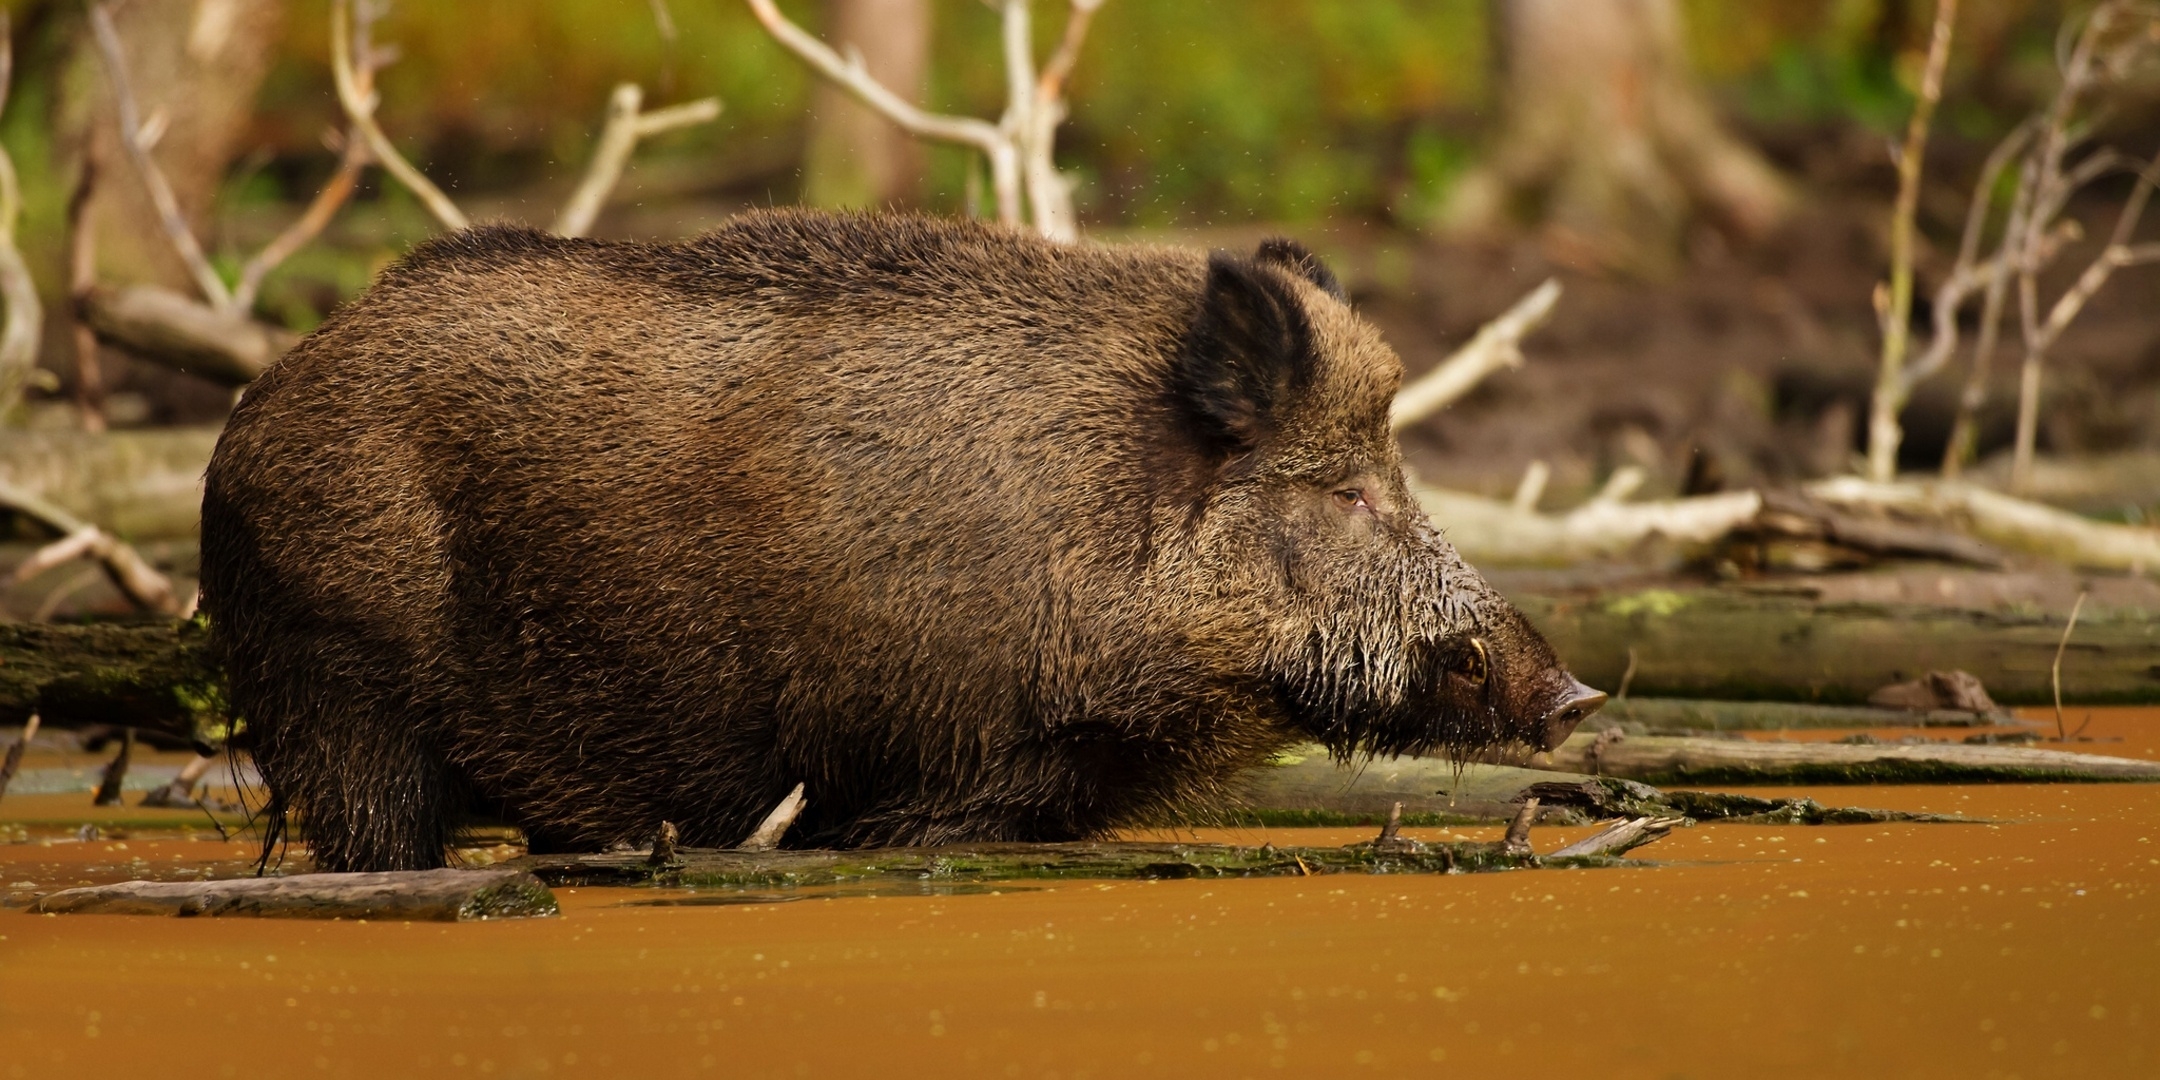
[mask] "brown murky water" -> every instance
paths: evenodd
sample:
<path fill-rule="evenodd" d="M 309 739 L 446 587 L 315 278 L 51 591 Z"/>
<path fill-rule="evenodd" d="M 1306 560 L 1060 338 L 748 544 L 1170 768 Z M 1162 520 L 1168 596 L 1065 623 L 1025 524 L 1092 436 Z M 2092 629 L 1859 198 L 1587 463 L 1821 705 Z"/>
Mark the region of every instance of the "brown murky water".
<path fill-rule="evenodd" d="M 136 1075 L 150 1069 L 192 1076 L 935 1076 L 1594 1075 L 1618 1077 L 2148 1077 L 2160 1075 L 2160 785 L 1809 788 L 1824 801 L 1970 814 L 1990 824 L 1692 828 L 1640 852 L 1654 867 L 1469 876 L 1067 884 L 960 895 L 817 898 L 778 904 L 643 907 L 652 890 L 564 890 L 562 919 L 474 926 L 0 915 L 0 1077 Z M 185 874 L 206 861 L 246 857 L 201 824 L 105 842 L 52 842 L 80 795 L 8 797 L 0 823 L 38 818 L 31 843 L 0 844 L 0 887 Z M 2160 710 L 2094 710 L 2091 752 L 2160 757 Z M 1365 838 L 1362 830 L 1253 830 L 1208 837 L 1326 843 Z M 1534 841 L 1545 850 L 1586 830 L 1539 829 Z"/>

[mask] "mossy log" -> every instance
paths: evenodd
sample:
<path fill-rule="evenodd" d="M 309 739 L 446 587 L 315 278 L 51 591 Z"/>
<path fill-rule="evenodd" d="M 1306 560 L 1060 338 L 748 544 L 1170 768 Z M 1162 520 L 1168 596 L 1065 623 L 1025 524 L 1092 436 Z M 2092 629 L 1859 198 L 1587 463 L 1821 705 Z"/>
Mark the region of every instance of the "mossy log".
<path fill-rule="evenodd" d="M 531 874 L 493 867 L 482 870 L 451 869 L 378 873 L 330 873 L 193 882 L 130 882 L 65 890 L 44 896 L 31 906 L 32 913 L 409 920 L 414 921 L 470 921 L 556 916 L 560 911 L 552 892 Z"/>
<path fill-rule="evenodd" d="M 655 867 L 644 853 L 521 857 L 501 865 L 526 871 L 552 886 L 649 884 L 735 890 L 877 885 L 948 887 L 1001 882 L 1080 880 L 1287 877 L 1350 873 L 1383 874 L 1446 874 L 1561 866 L 1576 867 L 1621 865 L 1623 860 L 1607 855 L 1542 860 L 1505 851 L 1498 843 L 1465 841 L 1382 850 L 1368 843 L 1337 847 L 1293 847 L 1124 842 L 968 845 L 851 851 L 809 850 L 752 851 L 680 848 L 675 861 Z"/>
<path fill-rule="evenodd" d="M 186 623 L 68 625 L 0 623 L 0 723 L 19 723 L 35 712 L 48 727 L 68 728 L 107 724 L 163 731 L 207 744 L 217 744 L 228 734 L 223 682 L 205 624 L 197 620 Z"/>
<path fill-rule="evenodd" d="M 2160 762 L 2020 747 L 1954 744 L 1851 744 L 1816 742 L 1777 742 L 1711 738 L 1643 736 L 1614 739 L 1579 733 L 1550 755 L 1551 767 L 1573 773 L 1592 773 L 1653 784 L 1806 784 L 2160 782 Z"/>
<path fill-rule="evenodd" d="M 2062 619 L 2046 616 L 1900 605 L 1823 603 L 1801 596 L 1716 588 L 1658 589 L 1584 599 L 1529 595 L 1512 597 L 1585 683 L 1617 691 L 1634 655 L 1633 694 L 1689 699 L 1774 700 L 1860 705 L 1878 688 L 1935 670 L 1963 669 L 1979 676 L 1996 702 L 2040 705 L 2051 700 L 2050 672 L 2063 631 Z M 2077 625 L 2062 658 L 2062 699 L 2087 704 L 2160 704 L 2160 611 L 2087 612 Z"/>

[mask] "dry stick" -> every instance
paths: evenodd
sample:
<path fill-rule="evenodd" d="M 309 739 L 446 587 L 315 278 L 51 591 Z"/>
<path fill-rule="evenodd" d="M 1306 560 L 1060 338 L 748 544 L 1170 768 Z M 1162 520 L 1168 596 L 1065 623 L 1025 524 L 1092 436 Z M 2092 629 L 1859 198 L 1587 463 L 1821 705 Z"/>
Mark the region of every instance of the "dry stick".
<path fill-rule="evenodd" d="M 2032 455 L 2036 440 L 2038 400 L 2045 353 L 2053 341 L 2039 315 L 2038 276 L 2049 260 L 2041 237 L 2054 227 L 2051 223 L 2079 185 L 2096 174 L 2078 169 L 2065 174 L 2062 160 L 2084 136 L 2072 132 L 2072 120 L 2081 99 L 2105 74 L 2121 66 L 2130 52 L 2103 52 L 2102 43 L 2119 16 L 2155 17 L 2149 6 L 2118 0 L 2108 0 L 2093 10 L 2067 56 L 2060 58 L 2062 81 L 2042 120 L 2040 141 L 2033 153 L 2033 203 L 2018 244 L 2018 300 L 2025 355 L 2021 368 L 2017 435 L 2013 453 L 2011 489 L 2022 493 L 2029 485 Z M 2123 48 L 2133 51 L 2143 46 L 2135 34 Z M 2114 267 L 2108 267 L 2091 286 L 2095 291 Z M 2094 272 L 2090 268 L 2079 283 L 2081 287 Z M 2149 170 L 2139 186 L 2144 189 L 2151 176 Z M 2119 216 L 2117 233 L 2121 237 L 2123 218 Z M 2133 195 L 2141 210 L 2143 198 Z M 2095 268 L 2108 257 L 2105 251 Z"/>
<path fill-rule="evenodd" d="M 2011 258 L 2002 250 L 1982 263 L 1978 257 L 1990 205 L 1988 196 L 2004 170 L 2029 137 L 2030 123 L 2021 126 L 1994 148 L 1983 167 L 1968 214 L 1956 262 L 1936 292 L 1933 304 L 1932 327 L 1928 345 L 1905 369 L 1899 388 L 1897 406 L 1901 411 L 1914 389 L 1948 364 L 1960 341 L 1958 318 L 1972 290 L 1985 286 L 1989 296 L 1999 296 L 2010 275 Z"/>
<path fill-rule="evenodd" d="M 1558 279 L 1549 279 L 1499 317 L 1483 326 L 1471 340 L 1430 371 L 1398 392 L 1391 411 L 1390 427 L 1398 431 L 1431 415 L 1465 395 L 1489 374 L 1504 368 L 1519 368 L 1524 362 L 1520 342 L 1549 317 L 1562 291 Z"/>
<path fill-rule="evenodd" d="M 145 807 L 184 807 L 198 802 L 193 795 L 196 786 L 220 757 L 216 754 L 198 754 L 165 786 L 146 793 L 137 805 Z"/>
<path fill-rule="evenodd" d="M 1868 471 L 1870 478 L 1882 483 L 1894 480 L 1898 447 L 1902 437 L 1898 421 L 1905 389 L 1903 370 L 1909 345 L 1909 321 L 1913 288 L 1913 242 L 1920 180 L 1929 126 L 1940 97 L 1953 31 L 1958 0 L 1937 0 L 1936 17 L 1919 96 L 1898 161 L 1899 188 L 1892 220 L 1889 298 L 1883 316 L 1883 338 L 1878 379 L 1872 400 L 1869 427 Z"/>
<path fill-rule="evenodd" d="M 606 120 L 585 176 L 550 229 L 558 236 L 582 237 L 592 226 L 641 139 L 711 121 L 719 116 L 723 107 L 717 98 L 707 98 L 647 113 L 641 112 L 643 93 L 636 84 L 618 84 L 611 96 Z"/>
<path fill-rule="evenodd" d="M 338 167 L 300 216 L 245 264 L 233 292 L 232 311 L 243 312 L 251 310 L 267 275 L 320 234 L 352 195 L 365 168 L 372 160 L 366 141 L 357 130 L 347 129 Z"/>
<path fill-rule="evenodd" d="M 2058 742 L 2067 742 L 2062 711 L 2060 684 L 2060 671 L 2063 656 L 2087 594 L 2082 590 L 2075 602 L 2058 645 L 2051 668 L 2050 682 L 2054 706 L 2054 713 L 2058 729 Z"/>
<path fill-rule="evenodd" d="M 647 860 L 649 866 L 664 867 L 678 860 L 679 829 L 672 821 L 663 821 L 660 825 Z"/>
<path fill-rule="evenodd" d="M 752 851 L 773 850 L 806 806 L 805 785 L 799 782 L 794 788 L 768 815 L 753 833 L 739 845 L 739 850 Z"/>
<path fill-rule="evenodd" d="M 0 761 L 0 796 L 4 796 L 7 788 L 18 771 L 28 746 L 40 727 L 41 721 L 38 713 L 32 713 L 28 718 L 20 736 L 8 750 L 4 759 Z"/>
<path fill-rule="evenodd" d="M 374 118 L 378 95 L 362 85 L 355 61 L 355 37 L 363 38 L 380 9 L 374 4 L 363 0 L 360 15 L 353 13 L 353 0 L 334 0 L 332 9 L 331 46 L 332 71 L 338 98 L 351 126 L 358 130 L 378 163 L 413 194 L 445 228 L 455 231 L 467 228 L 471 222 L 446 194 L 398 152 Z"/>
<path fill-rule="evenodd" d="M 870 76 L 858 54 L 845 58 L 788 19 L 771 0 L 745 0 L 757 20 L 783 46 L 873 110 L 917 137 L 974 146 L 989 160 L 1000 222 L 1014 227 L 1022 225 L 1019 152 L 1013 136 L 998 126 L 980 119 L 932 114 L 902 98 Z"/>
<path fill-rule="evenodd" d="M 93 804 L 97 806 L 111 806 L 120 805 L 122 788 L 130 765 L 135 739 L 135 728 L 123 726 L 120 749 L 106 768 L 93 799 Z"/>
<path fill-rule="evenodd" d="M 1527 838 L 1538 814 L 1540 800 L 1534 796 L 1523 800 L 1521 807 L 1506 828 L 1501 844 L 1503 850 L 1506 854 L 1527 856 L 1534 854 Z"/>
<path fill-rule="evenodd" d="M 4 302 L 6 322 L 0 330 L 0 423 L 6 420 L 35 376 L 43 313 L 36 287 L 15 240 L 22 203 L 18 176 L 11 157 L 0 147 L 0 302 Z M 0 115 L 4 115 L 12 74 L 12 43 L 10 19 L 5 12 L 0 12 Z"/>
<path fill-rule="evenodd" d="M 1550 466 L 1542 459 L 1534 459 L 1526 468 L 1510 501 L 1511 507 L 1519 512 L 1534 513 L 1550 479 Z"/>
<path fill-rule="evenodd" d="M 233 299 L 231 291 L 208 260 L 186 220 L 174 192 L 153 158 L 127 70 L 122 44 L 105 5 L 97 2 L 89 7 L 90 23 L 113 90 L 122 144 L 143 181 L 167 239 L 206 300 L 219 309 L 230 309 Z"/>

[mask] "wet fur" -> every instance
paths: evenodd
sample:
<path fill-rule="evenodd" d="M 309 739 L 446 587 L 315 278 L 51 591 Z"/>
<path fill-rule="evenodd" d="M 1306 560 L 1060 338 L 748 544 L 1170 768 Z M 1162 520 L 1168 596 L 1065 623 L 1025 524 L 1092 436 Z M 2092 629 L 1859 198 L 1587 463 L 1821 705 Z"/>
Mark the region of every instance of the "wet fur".
<path fill-rule="evenodd" d="M 788 843 L 839 846 L 1081 838 L 1221 796 L 1228 777 L 1292 740 L 1319 736 L 1340 753 L 1482 747 L 1519 736 L 1549 705 L 1558 666 L 1540 638 L 1457 557 L 1409 500 L 1385 417 L 1401 366 L 1309 252 L 1277 241 L 1250 257 L 1129 246 L 1060 246 L 985 225 L 906 217 L 767 212 L 683 245 L 614 244 L 489 227 L 426 244 L 313 334 L 247 392 L 206 476 L 203 595 L 280 821 L 298 811 L 322 869 L 436 867 L 459 822 L 476 813 L 517 823 L 539 851 L 596 849 L 676 822 L 686 845 L 735 844 L 798 781 L 810 800 Z M 1377 478 L 1371 520 L 1330 517 L 1326 488 L 1350 475 Z M 1463 680 L 1465 641 L 1479 633 L 1494 642 L 1491 677 Z"/>

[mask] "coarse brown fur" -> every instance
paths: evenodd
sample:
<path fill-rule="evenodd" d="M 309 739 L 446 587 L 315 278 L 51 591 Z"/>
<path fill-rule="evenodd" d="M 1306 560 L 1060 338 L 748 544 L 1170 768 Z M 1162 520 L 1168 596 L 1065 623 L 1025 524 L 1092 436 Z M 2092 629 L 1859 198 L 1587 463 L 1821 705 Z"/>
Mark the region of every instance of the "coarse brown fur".
<path fill-rule="evenodd" d="M 279 821 L 299 811 L 322 869 L 435 867 L 460 820 L 478 812 L 519 824 L 537 850 L 596 849 L 676 822 L 686 845 L 734 844 L 798 781 L 810 795 L 790 844 L 840 846 L 1081 838 L 1220 795 L 1226 779 L 1292 740 L 1318 737 L 1343 756 L 1547 741 L 1592 702 L 1523 619 L 1462 563 L 1409 499 L 1386 420 L 1401 364 L 1304 249 L 1273 241 L 1251 258 L 1140 246 L 1058 245 L 991 226 L 913 217 L 764 212 L 682 245 L 604 243 L 487 227 L 426 244 L 323 325 L 246 393 L 209 467 L 203 518 L 203 597 Z"/>

